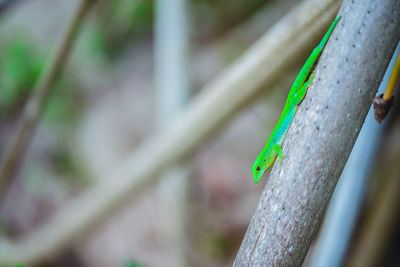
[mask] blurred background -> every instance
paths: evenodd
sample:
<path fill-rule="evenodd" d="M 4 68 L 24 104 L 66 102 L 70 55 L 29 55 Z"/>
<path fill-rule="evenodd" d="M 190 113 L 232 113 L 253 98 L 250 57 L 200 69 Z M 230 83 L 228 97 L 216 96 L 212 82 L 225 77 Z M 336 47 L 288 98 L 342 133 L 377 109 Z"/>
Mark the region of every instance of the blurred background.
<path fill-rule="evenodd" d="M 242 55 L 262 34 L 296 5 L 298 1 L 258 0 L 173 0 L 98 0 L 86 15 L 69 56 L 62 62 L 63 70 L 53 83 L 41 117 L 21 162 L 0 203 L 0 239 L 27 240 L 42 225 L 47 222 L 69 202 L 103 179 L 114 179 L 105 175 L 117 166 L 148 137 L 168 127 L 205 85 Z M 231 266 L 262 191 L 263 184 L 254 185 L 250 168 L 278 119 L 291 84 L 310 50 L 301 58 L 293 59 L 293 64 L 278 84 L 258 95 L 233 118 L 225 123 L 173 168 L 163 171 L 161 180 L 133 199 L 126 198 L 111 212 L 107 213 L 92 230 L 65 248 L 39 262 L 37 266 Z M 4 160 L 15 133 L 24 106 L 80 0 L 2 0 L 0 6 L 0 160 Z M 384 126 L 374 123 L 379 132 L 360 148 L 372 153 L 365 172 L 357 171 L 351 176 L 362 176 L 358 206 L 351 211 L 354 216 L 345 244 L 335 245 L 345 248 L 336 266 L 400 266 L 398 251 L 400 243 L 399 220 L 399 181 L 398 169 L 400 124 L 396 119 L 397 105 Z M 312 251 L 317 249 L 314 244 L 304 265 L 313 265 Z M 368 265 L 359 262 L 368 255 Z M 354 193 L 354 183 L 347 188 Z"/>

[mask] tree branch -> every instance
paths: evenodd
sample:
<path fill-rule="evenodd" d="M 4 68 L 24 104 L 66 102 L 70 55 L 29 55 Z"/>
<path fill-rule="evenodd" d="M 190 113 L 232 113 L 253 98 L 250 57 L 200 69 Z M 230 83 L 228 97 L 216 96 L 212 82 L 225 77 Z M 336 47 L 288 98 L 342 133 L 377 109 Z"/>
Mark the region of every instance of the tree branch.
<path fill-rule="evenodd" d="M 61 38 L 59 46 L 51 59 L 48 67 L 42 74 L 30 98 L 25 106 L 21 120 L 14 139 L 2 163 L 0 170 L 0 199 L 4 196 L 7 186 L 11 181 L 15 171 L 17 169 L 26 148 L 32 135 L 45 102 L 51 90 L 51 86 L 53 82 L 57 77 L 65 63 L 71 49 L 72 44 L 75 40 L 76 34 L 81 25 L 84 18 L 90 6 L 96 0 L 81 0 L 77 7 L 75 12 L 69 24 Z"/>
<path fill-rule="evenodd" d="M 400 4 L 397 0 L 371 1 L 347 1 L 343 3 L 339 13 L 342 17 L 330 39 L 319 61 L 314 80 L 308 91 L 306 98 L 300 106 L 283 145 L 284 158 L 282 166 L 278 163 L 274 165 L 233 266 L 301 266 L 335 186 L 353 146 L 389 61 L 400 36 Z"/>

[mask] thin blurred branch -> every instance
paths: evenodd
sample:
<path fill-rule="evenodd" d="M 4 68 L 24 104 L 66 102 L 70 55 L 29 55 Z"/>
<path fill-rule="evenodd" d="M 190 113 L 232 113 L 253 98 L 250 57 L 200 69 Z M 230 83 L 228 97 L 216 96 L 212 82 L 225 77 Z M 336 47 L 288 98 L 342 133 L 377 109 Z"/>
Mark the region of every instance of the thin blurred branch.
<path fill-rule="evenodd" d="M 143 143 L 131 154 L 116 169 L 104 174 L 105 178 L 81 195 L 73 200 L 62 210 L 25 240 L 15 243 L 8 241 L 0 242 L 0 264 L 11 264 L 15 262 L 36 263 L 50 257 L 78 238 L 82 237 L 93 229 L 93 225 L 105 218 L 121 204 L 126 199 L 138 196 L 153 185 L 160 179 L 159 174 L 172 164 L 194 150 L 199 144 L 216 131 L 245 105 L 249 103 L 262 89 L 261 85 L 271 85 L 292 65 L 298 54 L 304 51 L 305 47 L 309 47 L 328 25 L 338 8 L 338 1 L 330 0 L 308 0 L 301 3 L 285 16 L 267 32 L 252 46 L 230 67 L 205 86 L 202 91 L 192 102 L 185 111 L 180 113 L 180 117 L 170 124 L 163 130 Z"/>
<path fill-rule="evenodd" d="M 81 0 L 78 4 L 70 21 L 64 33 L 62 34 L 59 45 L 49 62 L 49 66 L 43 72 L 31 96 L 28 100 L 23 111 L 22 117 L 14 139 L 10 147 L 8 152 L 5 156 L 0 169 L 0 199 L 4 196 L 7 186 L 12 179 L 20 163 L 24 153 L 28 145 L 46 100 L 51 90 L 51 86 L 54 81 L 62 69 L 67 64 L 65 64 L 75 38 L 90 7 L 96 0 Z"/>
<path fill-rule="evenodd" d="M 400 188 L 400 167 L 398 163 L 400 158 L 400 146 L 398 141 L 398 137 L 400 132 L 400 125 L 397 121 L 396 127 L 391 127 L 391 132 L 385 139 L 385 158 L 380 160 L 378 166 L 378 177 L 373 177 L 379 180 L 380 188 L 372 197 L 370 206 L 366 208 L 366 214 L 364 222 L 354 243 L 354 247 L 348 255 L 346 266 L 354 267 L 361 266 L 369 267 L 370 266 L 383 266 L 380 260 L 384 260 L 384 256 L 388 251 L 388 244 L 396 231 L 398 226 L 400 211 L 399 207 L 400 200 L 400 196 L 399 192 Z"/>
<path fill-rule="evenodd" d="M 339 13 L 342 17 L 325 48 L 316 68 L 316 74 L 304 100 L 300 106 L 283 144 L 283 151 L 286 156 L 282 164 L 274 164 L 259 202 L 236 258 L 234 266 L 301 266 L 314 236 L 322 219 L 323 213 L 329 201 L 371 104 L 371 99 L 377 90 L 400 36 L 400 4 L 397 0 L 372 1 L 358 1 L 345 0 Z"/>
<path fill-rule="evenodd" d="M 188 0 L 157 0 L 156 5 L 155 36 L 155 81 L 157 92 L 157 107 L 158 111 L 157 122 L 159 128 L 163 128 L 175 119 L 182 110 L 185 103 L 187 102 L 190 88 L 190 76 L 188 66 L 189 47 L 188 16 Z M 187 191 L 191 167 L 185 162 L 180 162 L 175 166 L 167 170 L 163 177 L 158 190 L 162 200 L 157 207 L 163 214 L 164 221 L 161 226 L 164 240 L 168 243 L 168 249 L 171 260 L 170 265 L 178 267 L 186 266 L 186 252 L 187 236 L 185 229 L 187 210 Z"/>

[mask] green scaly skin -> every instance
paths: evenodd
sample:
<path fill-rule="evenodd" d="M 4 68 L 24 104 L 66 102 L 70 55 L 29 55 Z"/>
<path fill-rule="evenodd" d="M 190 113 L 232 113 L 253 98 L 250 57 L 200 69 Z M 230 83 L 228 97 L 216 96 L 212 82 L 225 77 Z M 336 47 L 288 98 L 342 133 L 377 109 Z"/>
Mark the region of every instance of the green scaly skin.
<path fill-rule="evenodd" d="M 282 153 L 282 143 L 299 105 L 305 97 L 308 88 L 314 77 L 314 72 L 310 73 L 313 67 L 321 54 L 322 51 L 336 25 L 341 17 L 337 17 L 333 22 L 318 46 L 314 49 L 299 73 L 290 91 L 285 105 L 280 118 L 276 126 L 270 136 L 266 145 L 257 158 L 252 167 L 252 171 L 254 176 L 254 182 L 257 184 L 267 169 L 274 163 L 276 158 L 278 157 L 281 164 L 284 157 Z"/>

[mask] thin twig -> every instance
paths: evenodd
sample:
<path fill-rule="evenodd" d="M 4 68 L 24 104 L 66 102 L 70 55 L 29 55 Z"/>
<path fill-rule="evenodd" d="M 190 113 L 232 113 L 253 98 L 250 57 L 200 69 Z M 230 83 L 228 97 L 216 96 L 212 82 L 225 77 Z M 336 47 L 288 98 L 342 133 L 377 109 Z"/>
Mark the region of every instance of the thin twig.
<path fill-rule="evenodd" d="M 21 161 L 21 159 L 32 135 L 47 97 L 52 88 L 51 86 L 64 66 L 78 31 L 86 14 L 94 0 L 81 0 L 76 9 L 70 21 L 68 26 L 62 36 L 58 47 L 50 61 L 48 68 L 43 72 L 32 94 L 24 108 L 21 120 L 14 139 L 9 149 L 9 152 L 6 154 L 0 170 L 0 200 L 4 196 L 6 189 Z"/>
<path fill-rule="evenodd" d="M 379 95 L 374 98 L 373 103 L 375 119 L 379 124 L 383 121 L 390 110 L 394 103 L 394 92 L 399 79 L 400 73 L 400 56 L 398 56 L 394 66 L 388 83 L 385 91 L 384 94 Z"/>
<path fill-rule="evenodd" d="M 391 99 L 394 93 L 395 88 L 399 80 L 400 76 L 400 53 L 399 56 L 398 56 L 394 67 L 388 83 L 387 87 L 383 96 L 383 100 L 387 100 Z"/>

